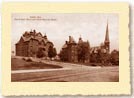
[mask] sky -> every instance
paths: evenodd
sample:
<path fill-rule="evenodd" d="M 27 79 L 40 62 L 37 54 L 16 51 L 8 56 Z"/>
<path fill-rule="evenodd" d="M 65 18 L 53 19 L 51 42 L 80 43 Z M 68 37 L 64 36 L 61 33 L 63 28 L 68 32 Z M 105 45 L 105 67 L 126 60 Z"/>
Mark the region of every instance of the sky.
<path fill-rule="evenodd" d="M 119 25 L 118 27 L 119 23 L 118 14 L 105 13 L 90 13 L 86 14 L 82 13 L 81 14 L 77 13 L 73 14 L 69 13 L 63 14 L 59 13 L 39 14 L 22 14 L 16 13 L 18 14 L 13 13 L 15 14 L 12 14 L 12 33 L 11 31 L 12 39 L 11 43 L 12 45 L 12 51 L 15 51 L 15 43 L 17 43 L 24 32 L 27 31 L 34 30 L 34 28 L 37 32 L 41 32 L 43 35 L 46 34 L 48 38 L 54 45 L 54 47 L 56 47 L 58 53 L 60 51 L 65 42 L 65 41 L 69 39 L 69 36 L 72 36 L 77 43 L 80 36 L 81 36 L 84 42 L 85 41 L 89 40 L 91 48 L 92 47 L 95 46 L 99 46 L 100 44 L 104 42 L 106 30 L 106 26 L 108 22 L 109 30 L 110 46 L 110 50 L 117 49 L 118 51 L 119 47 Z"/>

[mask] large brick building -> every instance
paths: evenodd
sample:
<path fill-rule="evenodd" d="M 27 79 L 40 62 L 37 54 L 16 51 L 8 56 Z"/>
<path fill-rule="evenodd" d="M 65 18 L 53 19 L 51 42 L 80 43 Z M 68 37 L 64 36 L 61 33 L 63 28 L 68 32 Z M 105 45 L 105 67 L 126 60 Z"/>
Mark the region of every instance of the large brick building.
<path fill-rule="evenodd" d="M 97 61 L 96 56 L 97 58 L 99 54 L 100 56 L 100 52 L 102 54 L 104 54 L 105 58 L 108 53 L 109 55 L 110 49 L 110 45 L 109 34 L 108 25 L 107 23 L 106 30 L 105 39 L 103 43 L 101 45 L 93 47 L 90 47 L 90 45 L 88 41 L 86 42 L 84 42 L 80 36 L 78 43 L 75 42 L 73 38 L 74 37 L 69 36 L 69 41 L 66 41 L 62 48 L 60 52 L 60 57 L 62 61 L 77 62 L 88 62 L 93 61 L 94 57 Z M 103 57 L 99 57 L 99 60 L 101 58 Z"/>
<path fill-rule="evenodd" d="M 69 36 L 69 41 L 66 41 L 62 48 L 60 52 L 60 57 L 62 61 L 77 62 L 83 61 L 84 62 L 89 62 L 89 52 L 90 46 L 88 41 L 86 42 L 84 42 L 80 36 L 79 40 L 77 44 L 76 41 L 75 42 L 72 36 Z"/>
<path fill-rule="evenodd" d="M 61 60 L 65 61 L 76 62 L 77 62 L 78 58 L 77 57 L 77 44 L 71 36 L 69 36 L 69 41 L 66 41 L 62 48 L 62 50 L 60 52 L 60 56 Z"/>
<path fill-rule="evenodd" d="M 44 37 L 40 32 L 36 32 L 34 29 L 32 32 L 32 29 L 29 33 L 28 31 L 24 32 L 25 33 L 21 36 L 20 40 L 16 43 L 16 55 L 19 56 L 34 57 L 38 56 L 37 55 L 38 50 L 41 49 L 42 49 L 46 57 L 48 56 L 48 50 L 51 45 L 53 48 L 53 43 L 50 41 L 48 39 L 45 33 Z"/>

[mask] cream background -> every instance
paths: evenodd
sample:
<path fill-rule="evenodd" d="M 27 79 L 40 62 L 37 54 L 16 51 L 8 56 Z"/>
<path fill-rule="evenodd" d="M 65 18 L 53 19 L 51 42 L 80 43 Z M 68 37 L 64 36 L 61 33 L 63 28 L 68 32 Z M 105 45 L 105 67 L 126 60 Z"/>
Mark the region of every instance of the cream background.
<path fill-rule="evenodd" d="M 70 3 L 65 3 L 61 4 L 57 3 L 51 3 L 53 4 L 45 3 L 47 4 L 40 3 L 35 7 L 37 3 L 33 3 L 29 5 L 24 3 L 18 4 L 11 4 L 7 3 L 9 4 L 4 4 L 2 26 L 3 24 L 2 32 L 4 32 L 2 35 L 3 48 L 2 61 L 3 61 L 2 65 L 2 70 L 3 76 L 2 80 L 3 82 L 2 87 L 2 91 L 3 95 L 45 95 L 43 94 L 52 95 L 70 95 L 68 94 L 74 95 L 78 94 L 87 95 L 91 95 L 106 94 L 104 95 L 111 94 L 130 94 L 130 86 L 129 81 L 130 83 L 129 66 L 129 53 L 128 48 L 129 44 L 128 33 L 128 4 L 126 3 L 109 3 L 111 4 L 105 3 L 100 4 L 98 3 L 80 3 L 78 4 L 74 3 L 68 4 Z M 11 13 L 18 13 L 16 12 L 23 13 L 28 13 L 32 12 L 39 13 L 103 13 L 118 13 L 119 15 L 119 43 L 120 59 L 119 78 L 120 76 L 119 82 L 115 83 L 111 82 L 80 82 L 56 83 L 54 82 L 50 83 L 46 82 L 42 83 L 34 83 L 30 82 L 26 83 L 26 82 L 11 83 L 11 69 L 10 65 L 11 55 L 11 37 L 9 32 L 11 32 Z M 126 33 L 121 33 L 124 32 Z"/>

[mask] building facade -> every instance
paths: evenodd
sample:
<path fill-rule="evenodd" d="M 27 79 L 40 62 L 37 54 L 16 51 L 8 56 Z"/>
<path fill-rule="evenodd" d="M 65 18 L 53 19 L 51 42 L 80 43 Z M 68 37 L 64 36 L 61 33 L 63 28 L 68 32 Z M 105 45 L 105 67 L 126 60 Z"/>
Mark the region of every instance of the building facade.
<path fill-rule="evenodd" d="M 45 54 L 46 58 L 48 55 L 48 50 L 50 46 L 53 46 L 53 43 L 48 40 L 46 35 L 43 36 L 40 32 L 36 32 L 34 29 L 32 32 L 32 29 L 29 33 L 28 31 L 24 32 L 24 33 L 21 37 L 19 41 L 15 44 L 16 50 L 16 56 L 20 56 L 31 57 L 36 57 L 39 50 L 40 49 L 42 49 L 44 54 Z"/>
<path fill-rule="evenodd" d="M 78 60 L 77 56 L 77 52 L 76 48 L 77 50 L 77 45 L 73 38 L 70 36 L 69 37 L 69 41 L 66 41 L 62 48 L 62 50 L 60 52 L 60 57 L 62 61 L 76 62 L 77 62 L 77 58 Z"/>
<path fill-rule="evenodd" d="M 89 62 L 89 54 L 90 46 L 88 41 L 86 42 L 84 42 L 80 36 L 79 40 L 77 44 L 76 42 L 71 35 L 70 37 L 69 35 L 69 41 L 66 41 L 62 48 L 60 52 L 60 57 L 62 61 L 75 62 Z"/>
<path fill-rule="evenodd" d="M 90 52 L 90 60 L 91 62 L 102 63 L 109 62 L 110 47 L 109 33 L 108 22 L 106 28 L 104 43 L 103 41 L 99 46 L 91 47 Z"/>
<path fill-rule="evenodd" d="M 84 42 L 80 36 L 78 43 L 75 42 L 73 38 L 74 37 L 69 36 L 69 41 L 66 41 L 62 48 L 60 52 L 60 57 L 62 61 L 77 62 L 83 62 L 87 63 L 91 61 L 92 62 L 100 62 L 103 60 L 100 58 L 107 57 L 108 53 L 109 55 L 110 49 L 110 44 L 109 35 L 108 24 L 107 22 L 106 31 L 105 38 L 104 42 L 101 45 L 93 47 L 90 47 L 90 45 L 89 41 L 86 42 L 85 40 Z"/>

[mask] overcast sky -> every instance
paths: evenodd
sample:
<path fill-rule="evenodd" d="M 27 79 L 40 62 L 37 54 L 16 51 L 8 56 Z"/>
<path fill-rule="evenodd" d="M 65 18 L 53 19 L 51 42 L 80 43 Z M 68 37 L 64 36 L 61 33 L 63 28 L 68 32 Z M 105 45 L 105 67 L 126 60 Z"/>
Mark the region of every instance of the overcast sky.
<path fill-rule="evenodd" d="M 118 23 L 118 14 L 92 14 L 88 13 L 90 14 L 12 14 L 12 34 L 11 32 L 12 38 L 12 50 L 15 50 L 15 43 L 17 43 L 22 35 L 25 31 L 29 31 L 34 29 L 38 32 L 41 32 L 44 36 L 45 32 L 49 40 L 53 42 L 57 50 L 58 53 L 67 39 L 68 41 L 68 36 L 73 36 L 73 37 L 77 43 L 79 38 L 81 34 L 81 36 L 84 41 L 88 41 L 87 40 L 90 42 L 90 46 L 99 46 L 103 41 L 104 43 L 106 28 L 107 22 L 108 20 L 109 30 L 110 46 L 110 50 L 117 49 L 119 49 L 119 45 L 118 40 L 119 38 L 118 33 L 119 35 L 118 28 L 119 30 Z"/>

